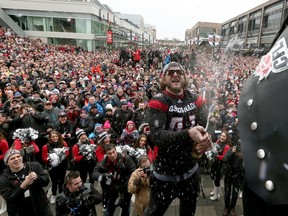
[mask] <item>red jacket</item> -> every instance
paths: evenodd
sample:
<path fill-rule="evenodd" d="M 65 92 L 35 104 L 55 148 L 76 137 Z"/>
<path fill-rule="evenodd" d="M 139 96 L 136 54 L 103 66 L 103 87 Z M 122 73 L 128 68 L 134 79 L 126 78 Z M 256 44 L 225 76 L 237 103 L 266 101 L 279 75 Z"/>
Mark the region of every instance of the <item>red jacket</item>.
<path fill-rule="evenodd" d="M 98 145 L 96 149 L 96 154 L 97 162 L 99 162 L 103 160 L 105 155 L 105 152 L 103 147 L 99 145 Z"/>
<path fill-rule="evenodd" d="M 79 151 L 79 147 L 78 144 L 75 144 L 72 149 L 73 157 L 74 161 L 77 162 L 78 162 L 82 161 L 84 157 L 83 156 Z M 89 142 L 90 144 L 94 144 L 94 141 L 90 139 L 89 138 Z M 95 153 L 96 155 L 96 151 L 95 149 Z"/>
<path fill-rule="evenodd" d="M 14 144 L 14 149 L 19 150 L 20 150 L 24 147 L 22 147 L 22 143 L 20 139 L 18 138 L 17 137 L 14 141 L 13 146 Z M 35 142 L 33 141 L 31 141 L 29 145 L 33 145 L 34 149 L 33 155 L 34 154 L 40 153 L 39 152 L 39 148 Z"/>
<path fill-rule="evenodd" d="M 139 50 L 135 50 L 137 51 L 133 52 L 132 57 L 133 55 L 133 60 L 136 61 L 140 61 L 141 59 L 141 51 Z"/>
<path fill-rule="evenodd" d="M 45 164 L 49 164 L 48 157 L 49 151 L 48 144 L 45 144 L 42 148 L 42 159 Z M 66 156 L 67 158 L 69 154 L 69 150 L 66 150 L 65 152 Z M 64 147 L 68 147 L 67 143 L 64 141 L 64 144 L 63 142 Z"/>
<path fill-rule="evenodd" d="M 9 146 L 7 141 L 6 140 L 2 138 L 2 140 L 0 142 L 0 149 L 1 153 L 0 157 L 0 161 L 3 161 L 5 153 L 9 150 Z"/>

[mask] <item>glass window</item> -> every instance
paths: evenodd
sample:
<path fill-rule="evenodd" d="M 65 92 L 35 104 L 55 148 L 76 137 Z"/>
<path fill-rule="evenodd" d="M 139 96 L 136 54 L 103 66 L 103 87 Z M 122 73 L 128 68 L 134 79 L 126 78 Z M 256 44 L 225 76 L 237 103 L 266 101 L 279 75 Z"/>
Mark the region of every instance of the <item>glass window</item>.
<path fill-rule="evenodd" d="M 14 22 L 24 30 L 28 30 L 27 20 L 27 16 L 21 16 L 9 15 L 11 19 L 12 18 L 14 21 Z"/>
<path fill-rule="evenodd" d="M 46 26 L 46 30 L 49 31 L 53 32 L 54 30 L 53 22 L 53 18 L 49 17 L 47 17 L 46 19 L 45 17 Z"/>
<path fill-rule="evenodd" d="M 32 17 L 32 23 L 33 29 L 31 30 L 40 31 L 44 31 L 44 18 L 40 17 Z"/>
<path fill-rule="evenodd" d="M 77 19 L 76 22 L 76 32 L 79 33 L 86 33 L 86 29 L 85 20 L 83 19 Z"/>
<path fill-rule="evenodd" d="M 76 30 L 75 19 L 73 18 L 53 18 L 53 21 L 54 31 L 59 32 L 74 32 L 75 34 Z"/>
<path fill-rule="evenodd" d="M 101 35 L 106 35 L 106 32 L 108 28 L 108 26 L 100 22 L 99 22 L 92 20 L 91 24 L 92 26 L 91 25 L 91 30 L 92 34 Z"/>

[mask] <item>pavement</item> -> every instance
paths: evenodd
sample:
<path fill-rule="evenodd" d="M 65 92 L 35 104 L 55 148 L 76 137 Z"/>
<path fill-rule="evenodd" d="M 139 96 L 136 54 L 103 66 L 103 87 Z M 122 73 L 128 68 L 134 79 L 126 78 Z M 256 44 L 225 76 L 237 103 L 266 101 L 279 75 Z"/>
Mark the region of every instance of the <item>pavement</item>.
<path fill-rule="evenodd" d="M 224 188 L 224 183 L 221 179 L 221 187 L 220 198 L 215 201 L 209 200 L 210 193 L 213 189 L 213 184 L 211 179 L 209 175 L 202 174 L 202 183 L 203 193 L 201 192 L 198 198 L 196 211 L 195 216 L 221 216 L 224 208 L 224 200 L 223 196 Z M 175 199 L 171 204 L 164 215 L 165 216 L 179 216 L 179 200 Z M 236 209 L 237 216 L 243 216 L 242 199 L 239 198 L 237 202 Z M 96 206 L 97 216 L 103 216 L 103 209 L 101 204 Z M 113 216 L 121 216 L 121 209 L 117 208 Z M 6 210 L 3 214 L 3 208 L 0 208 L 0 216 L 8 216 Z M 130 216 L 137 216 L 133 212 L 133 201 L 131 207 L 131 212 Z M 47 196 L 51 195 L 50 185 L 46 188 L 48 191 Z M 96 183 L 95 185 L 98 190 L 101 191 L 100 185 Z M 51 207 L 55 213 L 55 204 L 52 204 Z M 0 203 L 3 204 L 3 202 L 0 198 Z"/>

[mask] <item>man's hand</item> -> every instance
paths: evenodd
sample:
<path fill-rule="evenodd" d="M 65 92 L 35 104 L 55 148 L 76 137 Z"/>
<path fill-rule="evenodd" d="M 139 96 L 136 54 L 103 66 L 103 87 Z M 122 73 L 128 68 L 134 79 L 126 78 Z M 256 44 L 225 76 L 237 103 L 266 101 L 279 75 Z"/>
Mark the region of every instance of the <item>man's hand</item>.
<path fill-rule="evenodd" d="M 210 137 L 210 136 L 205 130 L 202 126 L 197 126 L 190 128 L 188 131 L 191 138 L 195 141 L 196 145 L 195 149 L 196 149 L 198 154 L 202 154 L 206 151 L 210 149 L 212 147 L 212 143 Z"/>
<path fill-rule="evenodd" d="M 20 186 L 22 189 L 27 189 L 27 187 L 33 184 L 33 183 L 37 178 L 37 174 L 35 172 L 31 172 L 29 175 L 25 176 L 25 179 Z"/>
<path fill-rule="evenodd" d="M 140 177 L 147 177 L 147 176 L 144 172 L 142 168 L 138 168 L 137 170 L 138 170 L 137 174 L 137 178 L 140 179 L 142 178 Z"/>

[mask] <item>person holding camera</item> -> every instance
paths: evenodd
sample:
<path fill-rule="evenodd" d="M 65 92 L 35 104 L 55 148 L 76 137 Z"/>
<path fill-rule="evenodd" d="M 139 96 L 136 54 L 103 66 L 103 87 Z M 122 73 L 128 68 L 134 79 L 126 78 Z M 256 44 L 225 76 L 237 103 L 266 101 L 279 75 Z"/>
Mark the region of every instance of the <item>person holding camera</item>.
<path fill-rule="evenodd" d="M 102 194 L 96 190 L 93 184 L 85 183 L 84 185 L 78 172 L 70 171 L 65 178 L 65 182 L 63 186 L 63 191 L 56 199 L 56 216 L 72 216 L 76 215 L 87 216 L 97 216 L 95 205 L 102 203 Z"/>
<path fill-rule="evenodd" d="M 6 201 L 7 205 L 7 209 L 8 215 L 28 216 L 53 216 L 48 199 L 43 188 L 49 185 L 49 175 L 42 167 L 38 162 L 23 162 L 23 158 L 19 150 L 11 149 L 6 152 L 4 159 L 4 163 L 8 166 L 4 171 L 0 177 L 0 193 Z"/>
<path fill-rule="evenodd" d="M 150 196 L 150 189 L 149 176 L 151 169 L 150 167 L 151 165 L 150 159 L 145 155 L 139 157 L 138 162 L 139 168 L 137 169 L 132 173 L 128 183 L 128 192 L 132 194 L 135 194 L 134 211 L 137 216 L 142 216 L 145 209 L 148 205 L 149 200 Z"/>
<path fill-rule="evenodd" d="M 129 216 L 130 212 L 130 203 L 132 195 L 127 191 L 128 182 L 132 172 L 137 168 L 132 158 L 128 155 L 124 155 L 120 153 L 117 153 L 115 144 L 107 144 L 105 147 L 106 157 L 96 165 L 93 172 L 93 176 L 94 180 L 99 181 L 101 185 L 103 192 L 103 200 L 104 216 L 109 216 L 113 215 L 117 206 L 120 206 L 122 209 L 122 216 Z"/>

